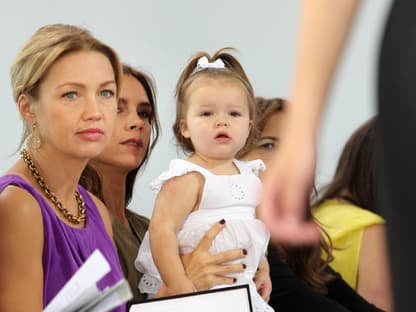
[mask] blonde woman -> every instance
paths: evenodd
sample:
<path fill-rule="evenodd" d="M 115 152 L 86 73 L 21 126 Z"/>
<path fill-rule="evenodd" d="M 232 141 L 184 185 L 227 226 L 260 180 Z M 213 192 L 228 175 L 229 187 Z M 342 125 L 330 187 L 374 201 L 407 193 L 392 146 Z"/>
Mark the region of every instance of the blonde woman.
<path fill-rule="evenodd" d="M 0 311 L 41 311 L 95 249 L 99 249 L 110 263 L 111 271 L 98 284 L 99 289 L 111 285 L 123 276 L 111 237 L 112 233 L 110 221 L 104 205 L 77 184 L 80 176 L 89 159 L 97 156 L 108 142 L 116 115 L 117 97 L 121 74 L 121 67 L 116 53 L 109 47 L 92 36 L 87 30 L 67 25 L 50 25 L 41 28 L 34 34 L 19 53 L 11 69 L 11 78 L 14 97 L 25 127 L 24 138 L 27 147 L 21 151 L 21 158 L 0 179 L 0 290 Z M 124 305 L 114 311 L 124 311 Z"/>

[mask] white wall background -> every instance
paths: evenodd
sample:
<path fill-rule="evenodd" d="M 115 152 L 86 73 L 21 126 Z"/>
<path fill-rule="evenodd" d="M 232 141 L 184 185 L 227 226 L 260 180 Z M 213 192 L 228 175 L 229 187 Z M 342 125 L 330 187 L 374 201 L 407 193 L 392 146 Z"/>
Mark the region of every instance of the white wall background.
<path fill-rule="evenodd" d="M 91 30 L 98 38 L 111 45 L 119 52 L 122 60 L 151 73 L 157 84 L 160 118 L 163 128 L 163 135 L 144 173 L 138 180 L 131 209 L 147 216 L 151 215 L 154 196 L 148 189 L 148 183 L 167 167 L 169 160 L 177 155 L 170 127 L 174 119 L 173 89 L 180 72 L 191 55 L 196 51 L 205 50 L 211 53 L 224 46 L 232 46 L 240 51 L 237 56 L 245 68 L 258 95 L 287 97 L 293 64 L 298 13 L 300 1 L 292 0 L 212 0 L 208 2 L 200 0 L 73 0 L 69 1 L 53 0 L 13 0 L 3 4 L 0 13 L 0 143 L 0 174 L 4 173 L 18 157 L 16 151 L 22 130 L 21 123 L 12 98 L 9 75 L 9 68 L 16 54 L 38 27 L 52 23 L 68 23 L 83 26 Z M 389 0 L 368 0 L 363 2 L 347 49 L 337 75 L 336 84 L 330 97 L 321 132 L 318 169 L 318 185 L 327 182 L 331 177 L 341 149 L 349 135 L 357 126 L 375 113 L 374 88 L 375 69 L 379 39 Z"/>

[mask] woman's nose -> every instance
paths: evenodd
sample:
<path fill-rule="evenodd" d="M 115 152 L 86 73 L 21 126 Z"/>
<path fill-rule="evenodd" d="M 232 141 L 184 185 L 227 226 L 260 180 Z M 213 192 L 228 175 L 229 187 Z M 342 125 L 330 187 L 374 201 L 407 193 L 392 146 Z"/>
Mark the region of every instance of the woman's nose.
<path fill-rule="evenodd" d="M 144 124 L 144 120 L 135 112 L 131 115 L 134 115 L 130 118 L 129 123 L 129 128 L 130 130 L 137 129 L 142 129 Z"/>
<path fill-rule="evenodd" d="M 95 120 L 99 120 L 101 119 L 103 114 L 102 113 L 101 109 L 99 108 L 100 106 L 94 96 L 88 96 L 84 104 L 84 115 L 86 119 Z"/>

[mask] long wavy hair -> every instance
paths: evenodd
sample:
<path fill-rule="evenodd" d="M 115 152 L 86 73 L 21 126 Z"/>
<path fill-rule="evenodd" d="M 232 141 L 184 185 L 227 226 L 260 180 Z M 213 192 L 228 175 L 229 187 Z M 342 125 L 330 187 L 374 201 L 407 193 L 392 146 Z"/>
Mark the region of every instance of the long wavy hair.
<path fill-rule="evenodd" d="M 350 136 L 341 153 L 332 182 L 327 185 L 320 191 L 321 195 L 314 202 L 314 207 L 329 199 L 337 198 L 341 198 L 350 202 L 362 208 L 378 213 L 376 206 L 376 184 L 377 179 L 375 167 L 376 124 L 377 118 L 373 117 L 366 122 L 361 126 Z"/>

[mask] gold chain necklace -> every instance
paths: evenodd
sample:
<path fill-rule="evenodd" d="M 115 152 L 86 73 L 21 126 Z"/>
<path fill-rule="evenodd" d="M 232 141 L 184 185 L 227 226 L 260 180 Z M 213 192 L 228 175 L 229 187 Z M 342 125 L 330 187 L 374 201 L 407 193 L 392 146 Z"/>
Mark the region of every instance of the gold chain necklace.
<path fill-rule="evenodd" d="M 70 222 L 75 224 L 79 224 L 85 222 L 86 218 L 85 203 L 79 192 L 76 189 L 75 193 L 75 197 L 78 205 L 78 217 L 72 214 L 65 208 L 63 206 L 56 196 L 49 188 L 44 179 L 40 174 L 27 150 L 23 149 L 20 153 L 21 157 L 27 165 L 32 174 L 37 181 L 42 190 L 46 196 L 54 205 L 63 216 Z"/>

